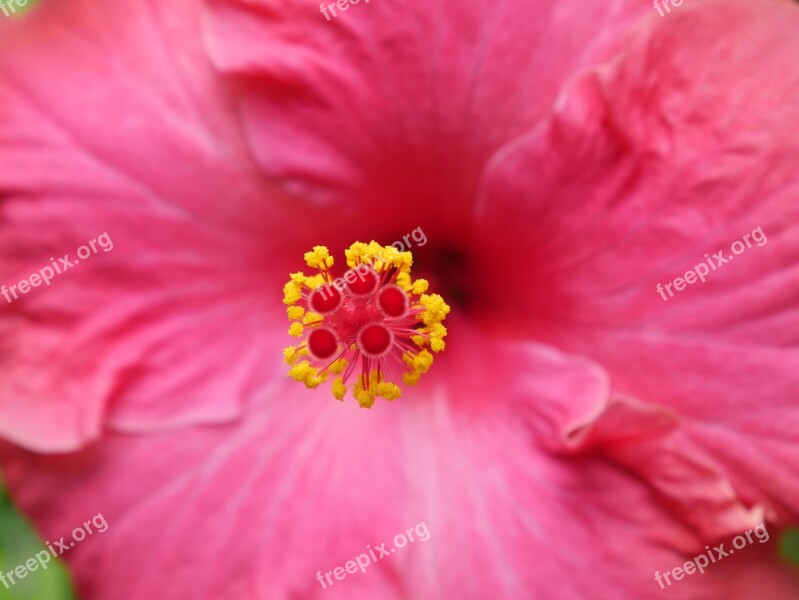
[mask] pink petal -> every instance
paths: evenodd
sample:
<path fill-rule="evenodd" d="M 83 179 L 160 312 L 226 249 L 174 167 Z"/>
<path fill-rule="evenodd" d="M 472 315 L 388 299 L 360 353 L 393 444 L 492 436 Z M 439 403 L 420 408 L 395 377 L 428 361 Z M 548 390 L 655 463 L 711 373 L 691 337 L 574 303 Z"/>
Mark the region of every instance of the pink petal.
<path fill-rule="evenodd" d="M 548 110 L 563 83 L 577 69 L 606 58 L 620 47 L 619 33 L 652 8 L 630 0 L 598 4 L 571 1 L 517 0 L 500 4 L 470 0 L 449 0 L 433 3 L 363 2 L 328 22 L 316 0 L 261 1 L 214 3 L 208 29 L 209 50 L 219 68 L 237 82 L 245 129 L 254 155 L 265 172 L 279 178 L 289 190 L 323 205 L 340 198 L 349 201 L 359 220 L 338 217 L 330 229 L 344 227 L 354 232 L 365 219 L 376 227 L 398 219 L 397 232 L 419 225 L 407 217 L 422 214 L 443 219 L 463 219 L 471 205 L 483 165 L 497 148 L 536 124 Z"/>
<path fill-rule="evenodd" d="M 293 385 L 274 390 L 274 399 L 251 405 L 241 424 L 191 428 L 146 436 L 109 435 L 100 444 L 68 457 L 37 457 L 5 446 L 0 463 L 17 500 L 37 521 L 46 539 L 57 539 L 100 511 L 109 525 L 108 532 L 91 536 L 64 555 L 73 566 L 83 598 L 225 598 L 229 600 L 257 598 L 483 598 L 487 589 L 497 597 L 638 598 L 658 597 L 654 572 L 684 563 L 684 554 L 699 554 L 704 543 L 667 514 L 647 487 L 600 457 L 567 459 L 546 453 L 536 442 L 536 428 L 519 417 L 553 401 L 546 390 L 583 393 L 599 389 L 587 374 L 582 392 L 573 385 L 576 366 L 549 351 L 521 344 L 494 344 L 474 334 L 464 324 L 451 349 L 464 376 L 447 386 L 435 381 L 408 398 L 367 411 L 309 395 Z M 315 579 L 318 570 L 328 571 L 383 543 L 423 521 L 430 540 L 416 542 L 325 590 Z M 507 368 L 512 388 L 528 392 L 508 399 L 497 393 L 493 370 L 478 368 L 509 353 L 516 353 L 518 367 Z M 709 577 L 683 582 L 684 598 L 723 597 L 723 583 Z M 548 369 L 565 374 L 561 382 L 524 376 L 524 372 Z"/>
<path fill-rule="evenodd" d="M 577 78 L 562 97 L 554 114 L 531 134 L 509 146 L 493 161 L 480 209 L 485 227 L 474 242 L 481 249 L 479 278 L 484 289 L 502 289 L 510 268 L 517 268 L 519 289 L 496 300 L 495 321 L 510 313 L 515 318 L 499 327 L 590 358 L 609 372 L 612 392 L 679 417 L 682 431 L 655 436 L 662 446 L 610 448 L 623 465 L 637 459 L 637 468 L 674 502 L 682 493 L 668 479 L 671 461 L 721 479 L 684 480 L 684 500 L 715 488 L 715 502 L 731 496 L 716 484 L 729 481 L 746 507 L 763 507 L 771 520 L 795 519 L 799 508 L 799 437 L 797 319 L 796 289 L 799 285 L 796 172 L 799 168 L 799 152 L 794 133 L 799 125 L 799 76 L 795 68 L 799 7 L 792 3 L 708 2 L 684 7 L 638 31 L 627 52 L 620 60 Z M 665 303 L 655 287 L 680 275 L 758 227 L 768 236 L 765 245 L 753 246 Z M 706 528 L 733 524 L 721 511 L 718 525 L 701 518 Z M 615 435 L 601 425 L 602 436 L 608 443 Z M 660 466 L 651 459 L 670 447 Z M 646 421 L 632 421 L 641 432 Z"/>
<path fill-rule="evenodd" d="M 643 404 L 632 399 L 616 397 L 609 402 L 600 416 L 577 421 L 565 432 L 567 440 L 566 449 L 571 453 L 584 452 L 588 449 L 600 451 L 630 471 L 637 474 L 665 497 L 677 517 L 691 524 L 708 540 L 736 534 L 761 524 L 764 519 L 764 511 L 760 509 L 748 509 L 741 500 L 724 473 L 695 440 L 685 432 L 677 414 L 656 405 Z"/>
<path fill-rule="evenodd" d="M 290 266 L 289 255 L 300 257 L 308 242 L 286 227 L 288 216 L 281 198 L 252 166 L 231 103 L 202 50 L 198 2 L 142 2 L 121 12 L 115 3 L 80 0 L 63 5 L 49 3 L 4 32 L 0 47 L 0 188 L 3 192 L 0 226 L 0 283 L 10 286 L 50 265 L 50 257 L 60 257 L 107 232 L 114 246 L 10 304 L 0 298 L 0 335 L 3 357 L 0 375 L 0 436 L 39 450 L 68 450 L 98 436 L 106 423 L 127 431 L 161 429 L 183 424 L 229 420 L 240 414 L 241 406 L 267 386 L 272 373 L 262 365 L 272 364 L 284 341 L 283 308 L 277 295 Z"/>

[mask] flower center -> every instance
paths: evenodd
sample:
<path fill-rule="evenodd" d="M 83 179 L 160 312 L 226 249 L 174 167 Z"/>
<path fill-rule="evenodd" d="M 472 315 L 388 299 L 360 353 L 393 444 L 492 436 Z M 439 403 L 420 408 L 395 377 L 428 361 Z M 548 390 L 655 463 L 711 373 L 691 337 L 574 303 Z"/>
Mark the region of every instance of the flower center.
<path fill-rule="evenodd" d="M 333 382 L 333 395 L 341 401 L 346 394 L 348 380 L 357 369 L 359 374 L 353 387 L 354 396 L 361 406 L 371 407 L 378 396 L 393 400 L 401 396 L 401 390 L 390 374 L 399 369 L 405 384 L 414 385 L 433 363 L 432 353 L 444 350 L 446 330 L 442 322 L 451 309 L 438 294 L 427 294 L 428 282 L 422 279 L 411 280 L 411 252 L 399 252 L 391 246 L 384 247 L 374 242 L 367 244 L 356 242 L 345 252 L 349 269 L 342 277 L 335 279 L 330 271 L 334 261 L 325 247 L 317 246 L 304 256 L 308 266 L 317 270 L 316 275 L 308 276 L 301 272 L 291 274 L 291 279 L 284 287 L 284 301 L 291 324 L 289 333 L 304 340 L 300 345 L 287 348 L 284 352 L 285 361 L 291 366 L 289 376 L 312 389 L 327 379 L 329 374 L 342 375 Z"/>

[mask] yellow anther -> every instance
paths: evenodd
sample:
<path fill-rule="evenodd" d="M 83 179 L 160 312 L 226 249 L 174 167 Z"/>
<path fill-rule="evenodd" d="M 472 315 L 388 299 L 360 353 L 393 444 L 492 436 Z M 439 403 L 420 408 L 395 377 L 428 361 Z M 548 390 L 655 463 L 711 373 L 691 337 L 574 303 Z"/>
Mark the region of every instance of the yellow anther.
<path fill-rule="evenodd" d="M 301 337 L 304 331 L 304 328 L 302 324 L 298 322 L 293 322 L 288 331 L 289 334 L 295 337 Z"/>
<path fill-rule="evenodd" d="M 305 381 L 306 388 L 313 389 L 317 387 L 327 379 L 327 374 L 319 375 L 315 373 Z"/>
<path fill-rule="evenodd" d="M 422 350 L 418 355 L 413 358 L 413 368 L 415 372 L 420 373 L 427 373 L 433 362 L 433 357 L 431 353 L 426 350 Z"/>
<path fill-rule="evenodd" d="M 334 264 L 334 259 L 330 255 L 328 249 L 324 246 L 314 246 L 313 251 L 304 253 L 304 258 L 308 266 L 312 268 L 322 269 L 323 270 L 330 267 Z"/>
<path fill-rule="evenodd" d="M 351 245 L 349 249 L 345 250 L 346 261 L 349 267 L 353 268 L 362 262 L 366 256 L 368 249 L 367 244 L 360 242 L 356 242 Z"/>
<path fill-rule="evenodd" d="M 393 264 L 399 254 L 400 254 L 398 250 L 392 246 L 384 246 L 381 250 L 376 256 L 375 260 L 384 263 L 389 264 Z"/>
<path fill-rule="evenodd" d="M 397 254 L 393 261 L 393 266 L 401 272 L 410 273 L 413 261 L 413 257 L 411 252 L 402 252 Z"/>
<path fill-rule="evenodd" d="M 292 367 L 289 371 L 288 375 L 297 382 L 302 382 L 310 389 L 314 389 L 326 379 L 325 375 L 320 376 L 315 368 L 313 368 L 307 360 L 304 360 Z"/>
<path fill-rule="evenodd" d="M 304 284 L 308 277 L 302 272 L 290 273 L 290 279 L 294 282 L 300 285 L 300 286 Z"/>
<path fill-rule="evenodd" d="M 398 399 L 401 395 L 401 389 L 395 384 L 388 382 L 382 382 L 376 385 L 375 396 L 379 396 L 391 401 Z"/>
<path fill-rule="evenodd" d="M 329 371 L 334 374 L 342 374 L 348 363 L 348 361 L 344 358 L 340 358 L 332 363 L 329 368 Z"/>
<path fill-rule="evenodd" d="M 306 360 L 299 363 L 293 366 L 289 371 L 288 375 L 296 381 L 301 382 L 305 381 L 308 374 L 312 369 L 309 362 Z"/>
<path fill-rule="evenodd" d="M 367 255 L 369 258 L 380 257 L 382 254 L 384 247 L 374 241 L 370 241 L 367 247 Z"/>
<path fill-rule="evenodd" d="M 290 346 L 285 348 L 283 352 L 285 362 L 288 364 L 292 364 L 295 359 L 296 359 L 297 355 L 297 348 L 294 346 Z"/>
<path fill-rule="evenodd" d="M 283 350 L 283 357 L 286 361 L 286 364 L 290 365 L 294 360 L 297 355 L 297 346 L 290 346 Z"/>
<path fill-rule="evenodd" d="M 359 378 L 354 387 L 354 395 L 361 407 L 370 408 L 374 404 L 376 397 L 380 396 L 388 400 L 395 400 L 401 396 L 401 389 L 395 384 L 384 381 L 377 382 L 377 374 L 374 370 L 369 377 L 369 389 L 363 389 L 361 378 Z"/>
<path fill-rule="evenodd" d="M 422 316 L 422 321 L 427 325 L 431 325 L 435 323 L 439 323 L 450 313 L 450 307 L 446 304 L 441 296 L 437 294 L 428 295 L 424 294 L 420 297 L 419 301 L 426 309 Z"/>
<path fill-rule="evenodd" d="M 284 293 L 284 304 L 291 306 L 301 299 L 302 294 L 301 291 L 301 285 L 293 281 L 290 281 L 284 285 L 283 291 Z"/>
<path fill-rule="evenodd" d="M 428 290 L 429 286 L 429 282 L 424 279 L 418 279 L 413 283 L 412 290 L 413 293 L 419 295 L 424 294 Z"/>
<path fill-rule="evenodd" d="M 298 320 L 302 318 L 305 313 L 305 309 L 300 306 L 289 306 L 287 309 L 287 315 L 290 320 Z"/>
<path fill-rule="evenodd" d="M 305 314 L 302 320 L 302 324 L 307 325 L 310 323 L 322 321 L 325 319 L 320 314 L 313 312 L 309 312 Z"/>
<path fill-rule="evenodd" d="M 424 347 L 428 344 L 428 340 L 426 337 L 419 335 L 414 335 L 412 336 L 411 337 L 411 341 L 419 347 Z"/>
<path fill-rule="evenodd" d="M 408 292 L 412 291 L 413 285 L 411 279 L 410 274 L 406 272 L 402 272 L 397 275 L 396 283 L 403 291 Z"/>
<path fill-rule="evenodd" d="M 375 396 L 372 390 L 363 390 L 358 382 L 356 385 L 353 393 L 357 402 L 358 402 L 361 407 L 366 408 L 371 408 L 375 401 Z"/>
<path fill-rule="evenodd" d="M 300 357 L 307 356 L 308 352 L 307 347 L 298 348 L 294 346 L 290 346 L 283 350 L 285 362 L 288 364 L 292 364 L 296 362 Z"/>
<path fill-rule="evenodd" d="M 341 378 L 339 378 L 333 381 L 332 390 L 333 395 L 338 401 L 343 401 L 347 391 L 347 387 Z"/>
<path fill-rule="evenodd" d="M 315 289 L 327 283 L 323 275 L 319 274 L 312 277 L 308 277 L 305 282 L 306 286 L 312 289 Z"/>
<path fill-rule="evenodd" d="M 403 375 L 403 380 L 405 384 L 411 386 L 415 385 L 419 382 L 421 375 L 420 373 L 412 372 L 404 372 Z"/>
<path fill-rule="evenodd" d="M 435 352 L 443 351 L 446 345 L 443 339 L 447 334 L 447 330 L 445 326 L 439 322 L 434 324 L 430 329 L 430 343 L 431 349 Z"/>

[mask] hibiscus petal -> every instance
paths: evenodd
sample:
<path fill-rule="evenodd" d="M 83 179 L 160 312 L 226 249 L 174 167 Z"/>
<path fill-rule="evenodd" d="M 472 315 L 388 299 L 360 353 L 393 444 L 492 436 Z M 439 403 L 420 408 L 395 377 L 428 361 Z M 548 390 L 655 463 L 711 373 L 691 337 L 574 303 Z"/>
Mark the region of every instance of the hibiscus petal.
<path fill-rule="evenodd" d="M 69 450 L 98 435 L 106 422 L 125 430 L 148 430 L 195 422 L 213 422 L 235 418 L 242 404 L 267 384 L 272 373 L 261 365 L 272 364 L 283 342 L 283 308 L 277 296 L 290 263 L 285 257 L 308 249 L 299 235 L 289 238 L 287 204 L 252 166 L 229 97 L 202 51 L 199 2 L 143 2 L 121 11 L 115 2 L 80 0 L 67 4 L 47 3 L 16 24 L 4 26 L 0 58 L 0 283 L 10 286 L 51 265 L 50 258 L 70 254 L 105 232 L 115 245 L 11 303 L 0 298 L 0 435 L 26 446 L 46 450 Z"/>
<path fill-rule="evenodd" d="M 209 49 L 218 67 L 238 84 L 243 121 L 254 155 L 265 172 L 280 179 L 288 189 L 323 205 L 344 197 L 352 211 L 372 225 L 384 225 L 387 219 L 408 221 L 404 227 L 416 227 L 408 216 L 422 214 L 443 219 L 464 219 L 472 202 L 483 165 L 495 149 L 532 126 L 546 113 L 562 84 L 575 70 L 610 56 L 620 45 L 620 32 L 652 8 L 642 3 L 624 0 L 595 4 L 573 1 L 515 0 L 501 4 L 456 0 L 424 4 L 365 1 L 327 21 L 316 0 L 259 0 L 244 2 L 212 2 L 212 15 L 208 20 Z M 345 220 L 333 224 L 357 232 L 358 222 Z M 402 207 L 401 211 L 385 210 L 386 206 Z M 397 224 L 397 231 L 410 231 Z"/>
<path fill-rule="evenodd" d="M 598 450 L 632 472 L 638 474 L 666 498 L 678 516 L 695 526 L 705 540 L 710 540 L 750 529 L 764 522 L 764 511 L 760 508 L 750 510 L 745 506 L 729 481 L 713 459 L 681 427 L 681 421 L 676 413 L 655 405 L 642 403 L 629 398 L 613 397 L 599 417 L 576 422 L 566 432 L 566 452 L 571 453 Z"/>
<path fill-rule="evenodd" d="M 540 597 L 657 598 L 661 592 L 653 576 L 702 551 L 703 543 L 669 515 L 646 486 L 600 457 L 565 458 L 551 455 L 540 446 L 537 427 L 517 416 L 525 404 L 548 403 L 547 388 L 586 393 L 605 389 L 586 373 L 582 392 L 573 382 L 577 369 L 565 357 L 525 344 L 495 344 L 461 327 L 451 345 L 465 376 L 421 385 L 417 394 L 364 411 L 353 402 L 317 401 L 293 385 L 275 391 L 283 401 L 252 404 L 241 423 L 147 435 L 110 434 L 98 444 L 69 457 L 43 457 L 2 446 L 0 462 L 16 500 L 34 517 L 46 538 L 55 540 L 99 511 L 109 525 L 108 531 L 88 538 L 64 555 L 75 571 L 82 598 L 224 598 L 235 600 L 257 598 L 484 598 L 488 589 L 498 598 Z M 330 571 L 387 540 L 389 550 L 395 536 L 424 521 L 430 539 L 417 541 L 324 590 L 315 578 L 318 571 Z M 682 598 L 728 597 L 724 581 L 710 576 L 681 582 Z M 507 369 L 513 389 L 528 393 L 506 397 L 496 390 L 495 372 L 481 367 L 513 351 L 520 359 Z M 554 375 L 545 385 L 523 373 L 548 367 L 565 375 L 559 383 Z"/>
<path fill-rule="evenodd" d="M 491 167 L 480 214 L 484 225 L 478 240 L 484 289 L 499 289 L 508 276 L 500 261 L 524 257 L 520 289 L 496 299 L 496 315 L 514 314 L 513 333 L 530 335 L 564 350 L 588 356 L 608 371 L 613 392 L 670 410 L 682 419 L 684 447 L 672 446 L 672 461 L 689 448 L 699 462 L 710 460 L 748 506 L 763 505 L 770 519 L 787 520 L 799 513 L 799 439 L 797 303 L 799 242 L 797 233 L 799 149 L 794 132 L 799 124 L 799 76 L 795 68 L 799 7 L 791 3 L 711 2 L 686 6 L 638 31 L 623 58 L 577 79 L 563 95 L 555 113 L 538 130 L 499 153 Z M 769 242 L 748 249 L 665 303 L 655 287 L 691 270 L 707 253 L 726 248 L 760 226 Z"/>

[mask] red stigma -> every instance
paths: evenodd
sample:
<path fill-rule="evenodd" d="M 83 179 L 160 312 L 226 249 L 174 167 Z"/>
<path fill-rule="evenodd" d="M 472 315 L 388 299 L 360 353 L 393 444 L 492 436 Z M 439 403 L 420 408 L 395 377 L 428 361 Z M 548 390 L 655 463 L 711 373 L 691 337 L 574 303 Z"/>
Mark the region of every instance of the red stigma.
<path fill-rule="evenodd" d="M 408 307 L 408 297 L 401 289 L 396 286 L 387 286 L 380 291 L 378 299 L 379 304 L 386 316 L 395 318 L 404 315 Z"/>
<path fill-rule="evenodd" d="M 382 324 L 375 323 L 367 326 L 361 330 L 358 336 L 358 344 L 362 352 L 367 356 L 376 358 L 384 355 L 389 349 L 393 341 L 391 331 Z"/>
<path fill-rule="evenodd" d="M 308 338 L 308 344 L 309 350 L 314 357 L 321 360 L 329 358 L 335 353 L 339 345 L 336 335 L 328 329 L 324 328 L 313 329 Z"/>
<path fill-rule="evenodd" d="M 320 314 L 327 314 L 334 311 L 340 306 L 342 299 L 342 294 L 334 285 L 327 285 L 317 289 L 311 294 L 310 303 L 311 309 Z"/>

